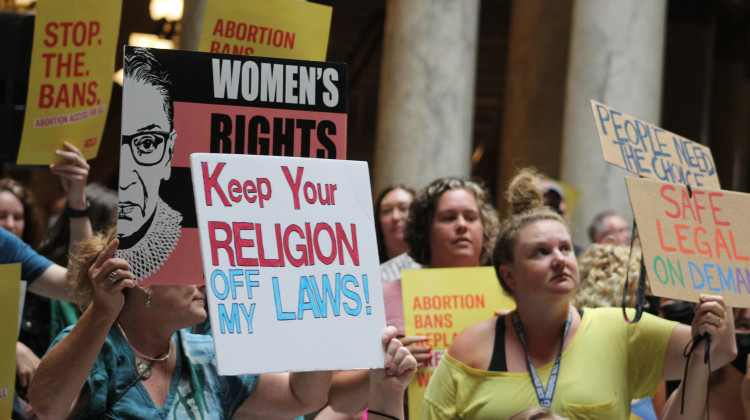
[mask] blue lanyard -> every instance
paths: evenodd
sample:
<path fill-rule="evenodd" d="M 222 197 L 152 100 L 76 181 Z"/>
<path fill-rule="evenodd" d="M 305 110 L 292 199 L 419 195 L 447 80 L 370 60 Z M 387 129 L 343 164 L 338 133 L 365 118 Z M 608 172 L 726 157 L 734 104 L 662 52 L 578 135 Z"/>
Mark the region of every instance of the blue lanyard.
<path fill-rule="evenodd" d="M 546 390 L 542 384 L 541 380 L 534 367 L 526 344 L 525 337 L 517 311 L 512 313 L 512 321 L 519 340 L 526 354 L 529 369 L 533 384 L 535 388 L 539 404 L 543 407 L 550 407 L 552 402 L 558 376 L 561 358 L 565 340 L 568 334 L 570 326 L 572 322 L 572 313 L 569 311 L 566 323 L 564 328 L 563 339 L 560 351 L 557 356 L 552 369 L 548 382 Z"/>

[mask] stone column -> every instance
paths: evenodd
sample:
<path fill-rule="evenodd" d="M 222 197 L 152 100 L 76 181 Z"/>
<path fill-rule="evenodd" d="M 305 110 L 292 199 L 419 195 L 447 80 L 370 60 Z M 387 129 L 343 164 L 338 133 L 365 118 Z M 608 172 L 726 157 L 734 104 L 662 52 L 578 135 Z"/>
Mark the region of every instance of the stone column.
<path fill-rule="evenodd" d="M 375 152 L 374 194 L 390 183 L 404 183 L 420 188 L 437 177 L 449 175 L 466 175 L 470 173 L 479 4 L 479 0 L 387 0 L 380 84 Z"/>
<path fill-rule="evenodd" d="M 659 125 L 661 101 L 663 57 L 666 21 L 666 0 L 576 0 L 574 4 L 563 131 L 562 163 L 561 167 L 562 179 L 582 192 L 572 218 L 574 242 L 582 245 L 590 243 L 586 231 L 589 223 L 597 213 L 606 210 L 614 210 L 632 221 L 632 215 L 624 179 L 629 173 L 605 162 L 603 159 L 589 99 L 594 99 L 629 115 Z"/>
<path fill-rule="evenodd" d="M 207 0 L 184 0 L 183 17 L 181 22 L 182 28 L 179 48 L 183 50 L 198 51 L 206 8 Z"/>
<path fill-rule="evenodd" d="M 502 136 L 498 161 L 495 199 L 502 214 L 506 214 L 507 202 L 504 195 L 508 184 L 519 168 L 533 165 L 548 177 L 560 179 L 560 158 L 565 96 L 566 70 L 568 62 L 572 7 L 573 0 L 513 0 L 511 7 L 511 16 L 503 113 L 502 118 Z"/>

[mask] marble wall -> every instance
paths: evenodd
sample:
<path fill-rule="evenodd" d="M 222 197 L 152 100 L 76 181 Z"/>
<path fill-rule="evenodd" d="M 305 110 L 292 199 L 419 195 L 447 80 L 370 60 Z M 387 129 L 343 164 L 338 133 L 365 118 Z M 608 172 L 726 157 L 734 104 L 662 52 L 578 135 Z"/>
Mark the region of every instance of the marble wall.
<path fill-rule="evenodd" d="M 419 188 L 440 176 L 469 174 L 472 149 L 472 131 L 479 4 L 479 0 L 387 0 L 378 107 L 379 111 L 375 147 L 374 194 L 391 183 L 405 183 Z"/>

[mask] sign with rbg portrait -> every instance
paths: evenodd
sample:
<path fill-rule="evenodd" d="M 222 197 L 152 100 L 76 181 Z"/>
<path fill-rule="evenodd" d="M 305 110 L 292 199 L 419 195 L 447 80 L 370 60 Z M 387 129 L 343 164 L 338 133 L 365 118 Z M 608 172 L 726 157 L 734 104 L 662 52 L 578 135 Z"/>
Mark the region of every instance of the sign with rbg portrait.
<path fill-rule="evenodd" d="M 129 261 L 137 278 L 149 284 L 202 284 L 198 233 L 189 166 L 189 154 L 199 152 L 312 157 L 330 159 L 346 159 L 346 68 L 345 64 L 179 51 L 125 47 L 122 132 L 117 231 L 120 241 L 119 256 Z"/>
<path fill-rule="evenodd" d="M 217 154 L 192 154 L 191 164 L 206 288 L 219 373 L 223 375 L 271 372 L 369 368 L 382 367 L 384 354 L 381 338 L 385 320 L 368 170 L 365 162 L 277 157 L 244 156 Z"/>

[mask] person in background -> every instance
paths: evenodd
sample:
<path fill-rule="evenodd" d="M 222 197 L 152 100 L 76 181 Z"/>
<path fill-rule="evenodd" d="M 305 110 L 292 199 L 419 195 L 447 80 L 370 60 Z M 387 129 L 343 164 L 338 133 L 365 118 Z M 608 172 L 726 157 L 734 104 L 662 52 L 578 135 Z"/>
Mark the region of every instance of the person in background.
<path fill-rule="evenodd" d="M 566 199 L 564 191 L 558 183 L 549 179 L 542 179 L 540 182 L 544 204 L 563 217 L 564 220 L 569 223 L 569 217 Z M 573 244 L 574 251 L 576 256 L 580 256 L 584 249 L 577 244 Z"/>
<path fill-rule="evenodd" d="M 409 208 L 416 194 L 413 189 L 404 185 L 392 185 L 384 189 L 377 197 L 375 203 L 375 226 L 381 265 L 381 283 L 399 279 L 401 270 L 406 269 L 418 269 L 422 267 L 407 254 L 408 246 L 404 239 L 404 229 L 409 212 Z"/>
<path fill-rule="evenodd" d="M 381 263 L 393 258 L 408 251 L 408 247 L 404 240 L 404 228 L 409 212 L 409 208 L 415 196 L 415 191 L 411 188 L 404 185 L 392 185 L 384 189 L 376 198 L 375 207 L 376 216 L 375 220 L 376 234 L 378 243 L 378 247 Z"/>
<path fill-rule="evenodd" d="M 492 205 L 489 192 L 479 181 L 458 177 L 447 177 L 435 180 L 422 190 L 411 205 L 405 231 L 405 239 L 409 247 L 409 255 L 418 263 L 429 268 L 463 267 L 476 267 L 489 264 L 493 240 L 498 228 L 497 213 Z M 415 357 L 420 366 L 424 366 L 431 356 L 431 347 L 425 343 L 427 338 L 422 336 L 405 337 L 401 285 L 400 279 L 383 284 L 383 290 L 387 324 L 396 326 L 401 341 Z M 334 376 L 328 403 L 335 411 L 355 414 L 367 407 L 367 382 L 361 373 L 353 372 L 337 372 Z"/>
<path fill-rule="evenodd" d="M 551 208 L 565 219 L 568 220 L 567 205 L 564 192 L 561 186 L 557 182 L 547 179 L 543 179 L 540 181 L 543 195 L 544 204 Z"/>
<path fill-rule="evenodd" d="M 624 322 L 620 308 L 589 308 L 582 311 L 572 306 L 570 301 L 579 284 L 579 273 L 568 224 L 559 214 L 545 206 L 542 198 L 539 174 L 526 168 L 512 180 L 507 195 L 514 213 L 502 225 L 492 259 L 501 285 L 516 301 L 516 310 L 510 314 L 474 324 L 461 332 L 443 357 L 428 385 L 424 399 L 422 419 L 454 419 L 469 416 L 475 419 L 503 418 L 530 407 L 547 406 L 554 412 L 572 419 L 628 419 L 632 399 L 653 395 L 660 379 L 681 377 L 684 366 L 683 350 L 693 337 L 708 333 L 713 339 L 709 356 L 713 367 L 717 369 L 736 357 L 732 315 L 726 308 L 720 296 L 702 296 L 692 329 L 645 313 L 639 322 L 632 324 Z M 698 346 L 693 357 L 703 358 L 704 346 Z"/>
<path fill-rule="evenodd" d="M 592 243 L 613 243 L 619 245 L 629 245 L 631 241 L 631 229 L 627 222 L 615 212 L 611 211 L 606 211 L 596 215 L 588 228 L 588 234 Z"/>
<path fill-rule="evenodd" d="M 116 222 L 118 199 L 116 191 L 97 183 L 93 183 L 86 186 L 85 193 L 86 199 L 89 204 L 89 218 L 93 232 L 101 232 Z M 42 239 L 38 252 L 58 265 L 67 266 L 69 253 L 70 219 L 70 205 L 66 202 L 52 225 Z M 62 300 L 50 299 L 48 311 L 49 336 L 40 356 L 45 352 L 54 338 L 66 327 L 75 323 L 80 315 L 80 310 L 70 303 Z"/>
<path fill-rule="evenodd" d="M 41 234 L 40 222 L 36 216 L 35 202 L 31 191 L 19 182 L 11 178 L 5 178 L 0 178 L 0 227 L 4 228 L 18 237 L 33 248 L 38 245 Z"/>
<path fill-rule="evenodd" d="M 735 336 L 738 353 L 736 358 L 729 364 L 709 374 L 702 360 L 693 355 L 690 360 L 690 372 L 687 377 L 670 396 L 665 406 L 663 420 L 686 419 L 737 420 L 750 420 L 750 375 L 747 370 L 747 364 L 750 359 L 750 309 L 734 309 L 735 325 Z M 686 401 L 697 400 L 697 406 L 702 408 L 708 391 L 708 404 L 705 410 L 690 410 L 686 409 L 680 414 L 680 401 L 682 397 L 683 388 L 685 388 Z"/>
<path fill-rule="evenodd" d="M 626 307 L 636 308 L 636 298 L 639 281 L 642 254 L 639 247 L 632 249 L 628 246 L 611 244 L 592 244 L 579 258 L 580 288 L 570 300 L 575 307 L 618 307 L 622 306 L 623 291 L 626 278 L 628 278 L 628 289 L 626 295 Z M 642 308 L 653 315 L 658 315 L 660 308 L 660 298 L 652 296 L 648 281 L 645 285 L 645 297 Z"/>
<path fill-rule="evenodd" d="M 13 181 L 3 180 L 2 184 L 6 187 L 0 194 L 0 212 L 5 216 L 0 221 L 0 264 L 21 263 L 22 279 L 28 282 L 27 291 L 36 295 L 61 299 L 70 299 L 67 287 L 67 270 L 39 255 L 21 238 L 30 238 L 26 233 L 26 229 L 32 229 L 29 216 L 32 208 L 28 192 L 19 184 Z M 61 178 L 62 184 L 78 217 L 71 230 L 69 240 L 74 244 L 91 235 L 91 229 L 88 220 L 86 202 L 83 192 L 87 181 L 89 166 L 78 149 L 69 143 L 63 142 L 63 149 L 55 152 L 57 157 L 63 159 L 63 163 L 50 165 L 50 170 Z M 14 405 L 14 418 L 25 418 L 26 406 L 18 396 L 25 396 L 25 390 L 33 377 L 39 362 L 39 357 L 44 351 L 39 344 L 44 338 L 49 339 L 48 335 L 32 333 L 38 329 L 45 331 L 42 326 L 30 325 L 27 315 L 21 337 L 28 345 L 18 341 L 16 350 L 17 382 Z M 32 302 L 28 307 L 34 309 L 34 299 L 28 299 Z M 26 308 L 24 314 L 31 313 Z"/>
<path fill-rule="evenodd" d="M 191 334 L 183 330 L 205 319 L 204 286 L 137 286 L 128 261 L 114 257 L 118 243 L 113 228 L 104 235 L 98 235 L 82 244 L 73 267 L 73 290 L 79 304 L 86 309 L 77 323 L 63 331 L 43 359 L 29 389 L 30 403 L 40 418 L 168 418 L 229 419 L 278 417 L 291 419 L 324 406 L 332 372 L 288 372 L 257 375 L 218 376 L 213 341 L 210 336 Z M 413 375 L 417 362 L 395 337 L 395 327 L 384 331 L 382 340 L 387 349 L 383 369 L 369 374 L 369 379 L 379 386 L 370 393 L 373 405 L 381 413 L 399 416 L 398 405 L 391 398 L 403 389 Z"/>

